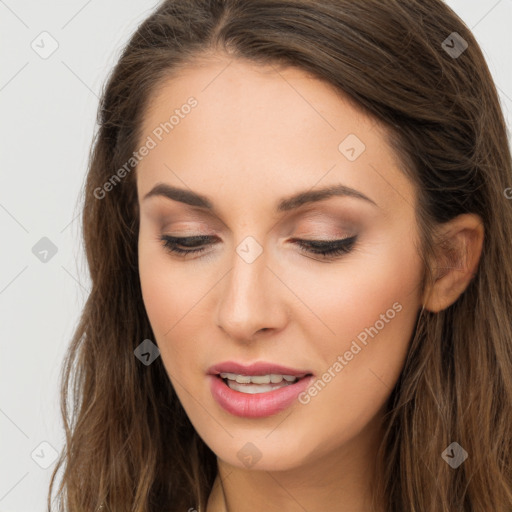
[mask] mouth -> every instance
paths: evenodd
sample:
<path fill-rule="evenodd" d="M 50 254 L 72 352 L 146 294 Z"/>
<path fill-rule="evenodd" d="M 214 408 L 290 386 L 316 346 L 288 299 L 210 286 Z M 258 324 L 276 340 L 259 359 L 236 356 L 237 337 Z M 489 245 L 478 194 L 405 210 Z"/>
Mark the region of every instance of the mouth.
<path fill-rule="evenodd" d="M 259 418 L 276 414 L 288 407 L 296 400 L 298 395 L 306 389 L 313 379 L 313 372 L 306 370 L 299 370 L 269 363 L 257 363 L 247 366 L 232 362 L 227 362 L 213 366 L 208 370 L 211 393 L 216 402 L 226 411 L 236 416 L 248 418 Z"/>

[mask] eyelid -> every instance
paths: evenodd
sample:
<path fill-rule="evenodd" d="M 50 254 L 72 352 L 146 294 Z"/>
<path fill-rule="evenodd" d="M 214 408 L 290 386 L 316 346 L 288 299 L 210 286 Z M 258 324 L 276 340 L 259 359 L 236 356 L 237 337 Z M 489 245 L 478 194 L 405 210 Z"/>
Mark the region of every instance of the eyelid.
<path fill-rule="evenodd" d="M 319 240 L 294 238 L 292 241 L 299 252 L 303 253 L 306 257 L 323 262 L 327 262 L 338 259 L 352 251 L 354 246 L 358 241 L 359 234 L 331 240 L 327 240 L 323 239 Z M 206 257 L 210 252 L 206 250 L 208 246 L 213 245 L 218 242 L 206 243 L 214 237 L 207 235 L 201 235 L 186 237 L 179 237 L 168 235 L 161 235 L 160 241 L 167 251 L 184 259 L 191 256 L 205 254 Z M 192 242 L 191 246 L 186 244 Z"/>
<path fill-rule="evenodd" d="M 320 203 L 301 206 L 299 210 L 288 213 L 278 222 L 287 228 L 305 223 L 307 227 L 313 225 L 328 226 L 342 229 L 355 227 L 354 222 L 359 223 L 361 215 L 359 209 L 354 210 L 347 205 L 332 205 Z M 198 229 L 208 231 L 229 231 L 229 228 L 223 220 L 213 217 L 209 213 L 202 210 L 196 210 L 192 207 L 186 207 L 185 211 L 177 211 L 169 210 L 169 205 L 165 204 L 166 208 L 155 210 L 153 214 L 155 221 L 159 222 L 161 229 L 174 229 L 179 228 L 190 229 Z M 276 227 L 275 223 L 272 230 Z"/>

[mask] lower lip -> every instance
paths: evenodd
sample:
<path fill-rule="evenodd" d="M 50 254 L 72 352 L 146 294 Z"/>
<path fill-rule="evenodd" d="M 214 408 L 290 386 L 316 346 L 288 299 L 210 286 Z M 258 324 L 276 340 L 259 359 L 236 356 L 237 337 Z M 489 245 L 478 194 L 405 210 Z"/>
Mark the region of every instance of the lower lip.
<path fill-rule="evenodd" d="M 313 378 L 313 376 L 304 377 L 295 383 L 269 392 L 254 394 L 250 394 L 232 390 L 220 377 L 213 375 L 209 375 L 211 393 L 218 404 L 226 411 L 236 416 L 247 418 L 258 418 L 270 416 L 279 413 L 291 405 L 297 398 L 299 394 L 306 390 Z"/>

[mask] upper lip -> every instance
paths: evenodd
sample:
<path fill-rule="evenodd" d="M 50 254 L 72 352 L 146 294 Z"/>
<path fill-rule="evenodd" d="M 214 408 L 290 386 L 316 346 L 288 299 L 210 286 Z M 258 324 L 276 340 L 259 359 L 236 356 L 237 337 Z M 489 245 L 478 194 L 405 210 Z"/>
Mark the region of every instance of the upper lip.
<path fill-rule="evenodd" d="M 213 375 L 217 375 L 221 373 L 230 373 L 249 376 L 257 376 L 274 374 L 281 375 L 289 375 L 301 378 L 307 375 L 313 375 L 310 370 L 295 369 L 276 364 L 269 362 L 258 362 L 246 365 L 231 361 L 225 361 L 211 366 L 207 371 L 208 374 Z"/>

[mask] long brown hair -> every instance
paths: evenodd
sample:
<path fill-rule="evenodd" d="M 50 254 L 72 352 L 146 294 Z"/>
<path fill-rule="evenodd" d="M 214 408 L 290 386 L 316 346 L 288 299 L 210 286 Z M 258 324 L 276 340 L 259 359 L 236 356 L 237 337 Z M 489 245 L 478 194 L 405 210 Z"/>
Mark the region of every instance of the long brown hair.
<path fill-rule="evenodd" d="M 478 214 L 484 223 L 485 239 L 479 266 L 466 290 L 453 305 L 436 314 L 421 310 L 403 371 L 390 397 L 385 419 L 386 430 L 379 453 L 379 469 L 375 500 L 385 500 L 389 510 L 413 512 L 512 511 L 512 203 L 503 192 L 512 186 L 512 162 L 506 127 L 495 86 L 479 46 L 468 27 L 440 0 L 166 0 L 140 25 L 123 52 L 104 89 L 98 115 L 99 128 L 92 150 L 84 194 L 83 233 L 92 287 L 63 366 L 61 403 L 67 442 L 52 476 L 48 498 L 48 510 L 58 470 L 63 470 L 58 493 L 59 510 L 77 512 L 103 510 L 136 512 L 204 508 L 216 474 L 216 457 L 197 434 L 179 402 L 160 358 L 147 367 L 134 356 L 134 349 L 145 339 L 154 339 L 142 299 L 137 262 L 138 218 L 135 170 L 113 184 L 109 193 L 98 192 L 131 157 L 139 145 L 141 122 L 150 97 L 162 81 L 178 73 L 181 67 L 221 50 L 231 58 L 257 63 L 295 66 L 335 86 L 357 104 L 361 110 L 384 125 L 404 171 L 420 192 L 416 216 L 421 232 L 426 284 L 434 279 L 435 226 L 466 212 Z M 440 454 L 455 440 L 468 454 L 467 460 L 455 470 L 444 461 Z M 459 56 L 448 49 L 462 49 L 459 36 L 469 45 Z"/>

